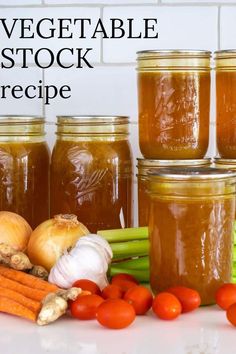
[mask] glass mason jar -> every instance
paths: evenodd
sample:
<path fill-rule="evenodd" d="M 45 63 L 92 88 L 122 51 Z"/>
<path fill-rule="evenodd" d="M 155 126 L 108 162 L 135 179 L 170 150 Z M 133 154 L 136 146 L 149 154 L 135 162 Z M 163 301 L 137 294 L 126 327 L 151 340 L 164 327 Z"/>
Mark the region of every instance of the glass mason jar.
<path fill-rule="evenodd" d="M 149 178 L 149 188 L 151 200 L 151 205 L 149 223 L 150 249 L 150 278 L 151 286 L 154 292 L 164 291 L 172 286 L 181 285 L 195 289 L 199 292 L 203 305 L 215 303 L 215 291 L 223 284 L 231 281 L 232 264 L 233 228 L 235 209 L 235 203 L 236 173 L 220 169 L 199 167 L 200 168 L 163 169 L 152 172 Z"/>
<path fill-rule="evenodd" d="M 209 121 L 210 99 L 210 61 L 211 53 L 207 51 L 159 50 L 145 51 L 138 52 L 138 91 L 139 113 L 139 141 L 140 149 L 144 157 L 148 159 L 200 159 L 204 157 L 207 151 L 209 140 Z"/>
<path fill-rule="evenodd" d="M 216 120 L 217 142 L 217 146 L 219 154 L 222 158 L 231 159 L 236 159 L 236 50 L 224 50 L 215 52 L 216 87 Z"/>
<path fill-rule="evenodd" d="M 137 178 L 138 184 L 138 214 L 139 226 L 148 226 L 148 220 L 150 207 L 150 203 L 148 189 L 148 172 L 162 168 L 171 167 L 197 167 L 202 166 L 209 167 L 211 164 L 211 160 L 210 158 L 194 160 L 157 160 L 143 159 L 137 158 L 138 164 L 137 166 L 138 170 Z"/>
<path fill-rule="evenodd" d="M 50 155 L 48 147 L 45 141 L 44 119 L 40 117 L 14 116 L 0 116 L 0 210 L 15 212 L 26 219 L 33 229 L 34 228 L 49 217 L 49 171 Z"/>
<path fill-rule="evenodd" d="M 60 213 L 72 213 L 78 216 L 79 221 L 85 224 L 91 233 L 99 230 L 125 227 L 131 227 L 133 223 L 132 196 L 132 158 L 131 151 L 128 139 L 128 131 L 129 121 L 128 117 L 102 116 L 73 116 L 68 117 L 58 117 L 57 130 L 57 140 L 52 153 L 51 174 L 51 216 Z"/>
<path fill-rule="evenodd" d="M 216 168 L 229 170 L 236 171 L 236 159 L 230 159 L 218 158 L 214 158 L 213 163 L 214 161 L 214 165 Z M 235 211 L 235 221 L 236 219 L 236 209 Z M 236 259 L 235 260 L 236 262 Z"/>

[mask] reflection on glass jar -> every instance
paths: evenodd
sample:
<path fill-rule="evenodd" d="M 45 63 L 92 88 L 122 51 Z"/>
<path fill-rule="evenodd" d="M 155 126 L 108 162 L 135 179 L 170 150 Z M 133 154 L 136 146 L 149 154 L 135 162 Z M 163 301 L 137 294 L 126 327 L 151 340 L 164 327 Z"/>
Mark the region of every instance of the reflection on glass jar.
<path fill-rule="evenodd" d="M 151 197 L 151 204 L 149 224 L 150 246 L 150 280 L 152 288 L 155 292 L 163 291 L 172 286 L 181 285 L 196 289 L 200 294 L 203 305 L 214 303 L 215 292 L 222 283 L 231 282 L 232 260 L 232 237 L 235 208 L 235 183 L 236 173 L 212 168 L 200 168 L 163 169 L 151 173 L 149 186 Z"/>
<path fill-rule="evenodd" d="M 129 121 L 127 117 L 93 117 L 58 117 L 57 141 L 53 150 L 52 156 L 51 173 L 51 215 L 62 213 L 72 213 L 77 215 L 79 220 L 86 225 L 91 232 L 96 232 L 103 229 L 111 229 L 125 227 L 131 227 L 133 222 L 132 207 L 132 160 L 130 146 L 128 140 L 128 123 Z"/>
<path fill-rule="evenodd" d="M 5 210 L 15 212 L 22 216 L 28 221 L 32 228 L 34 228 L 49 217 L 49 161 L 50 157 L 48 147 L 45 141 L 44 123 L 44 119 L 36 117 L 14 116 L 15 117 L 3 116 L 0 119 L 0 210 Z"/>
<path fill-rule="evenodd" d="M 189 160 L 159 160 L 141 159 L 137 159 L 138 163 L 137 167 L 138 169 L 138 173 L 137 177 L 138 183 L 138 214 L 139 226 L 148 226 L 148 221 L 150 206 L 150 200 L 148 190 L 148 172 L 159 169 L 167 167 L 197 167 L 202 166 L 209 167 L 211 164 L 211 159 L 207 159 Z"/>
<path fill-rule="evenodd" d="M 218 151 L 220 156 L 227 159 L 232 159 L 236 158 L 236 50 L 226 50 L 222 51 L 215 52 L 216 74 L 216 113 L 217 135 L 217 145 Z"/>
<path fill-rule="evenodd" d="M 150 159 L 200 159 L 204 157 L 208 147 L 209 137 L 210 82 L 210 52 L 204 51 L 143 51 L 138 53 L 138 89 L 139 111 L 139 139 L 140 149 L 144 157 Z"/>

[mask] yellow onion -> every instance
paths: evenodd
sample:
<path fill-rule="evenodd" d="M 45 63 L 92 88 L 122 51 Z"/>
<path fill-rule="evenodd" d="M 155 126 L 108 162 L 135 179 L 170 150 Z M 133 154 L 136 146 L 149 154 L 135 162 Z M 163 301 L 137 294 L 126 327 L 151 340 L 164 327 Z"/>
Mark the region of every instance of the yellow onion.
<path fill-rule="evenodd" d="M 0 211 L 0 243 L 4 243 L 12 247 L 18 251 L 25 251 L 31 234 L 32 230 L 30 226 L 24 218 L 17 214 L 12 212 L 4 211 Z"/>
<path fill-rule="evenodd" d="M 89 234 L 88 230 L 83 224 L 78 221 L 76 216 L 72 214 L 59 214 L 48 220 L 40 224 L 32 233 L 28 244 L 27 253 L 31 262 L 34 264 L 42 266 L 49 271 L 54 265 L 60 257 L 64 252 L 73 248 L 79 238 L 82 236 Z"/>

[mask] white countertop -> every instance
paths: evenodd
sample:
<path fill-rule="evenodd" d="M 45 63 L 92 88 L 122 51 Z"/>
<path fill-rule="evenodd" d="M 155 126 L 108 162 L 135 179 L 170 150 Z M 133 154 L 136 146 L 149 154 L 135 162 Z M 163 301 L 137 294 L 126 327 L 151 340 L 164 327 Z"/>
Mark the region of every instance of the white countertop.
<path fill-rule="evenodd" d="M 188 314 L 182 315 L 176 320 L 172 321 L 163 321 L 156 318 L 151 313 L 147 316 L 137 317 L 134 323 L 128 328 L 121 330 L 109 330 L 102 327 L 95 321 L 80 321 L 69 317 L 65 317 L 48 326 L 40 327 L 28 321 L 0 313 L 0 354 L 40 354 L 44 353 L 71 354 L 171 354 L 236 354 L 236 327 L 231 326 L 227 320 L 225 312 L 214 306 L 209 307 L 203 307 L 196 311 Z"/>

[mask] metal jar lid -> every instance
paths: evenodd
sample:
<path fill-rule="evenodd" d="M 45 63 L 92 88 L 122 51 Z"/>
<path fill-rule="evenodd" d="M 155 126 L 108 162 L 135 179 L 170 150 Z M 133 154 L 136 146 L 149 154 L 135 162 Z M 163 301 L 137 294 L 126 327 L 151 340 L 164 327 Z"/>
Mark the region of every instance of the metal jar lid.
<path fill-rule="evenodd" d="M 147 69 L 162 69 L 166 68 L 184 69 L 195 69 L 210 70 L 210 64 L 211 52 L 204 50 L 146 50 L 137 52 L 138 70 L 141 71 Z"/>
<path fill-rule="evenodd" d="M 159 179 L 169 180 L 188 181 L 192 181 L 215 180 L 219 180 L 231 178 L 236 178 L 236 173 L 235 171 L 219 169 L 220 168 L 199 167 L 193 168 L 189 167 L 177 168 L 179 167 L 173 168 L 168 168 L 149 170 L 147 174 L 151 177 L 156 177 Z"/>

